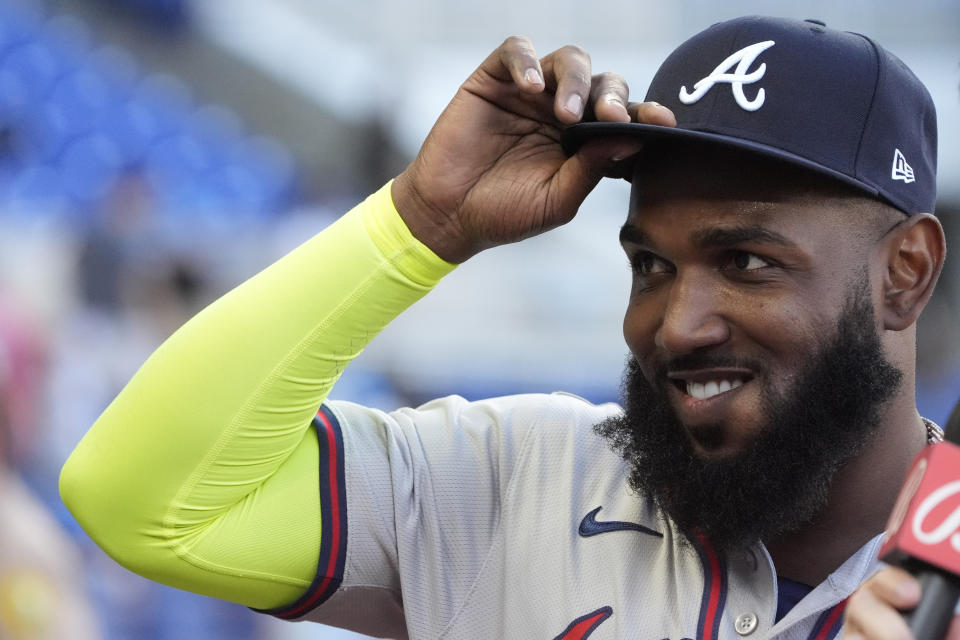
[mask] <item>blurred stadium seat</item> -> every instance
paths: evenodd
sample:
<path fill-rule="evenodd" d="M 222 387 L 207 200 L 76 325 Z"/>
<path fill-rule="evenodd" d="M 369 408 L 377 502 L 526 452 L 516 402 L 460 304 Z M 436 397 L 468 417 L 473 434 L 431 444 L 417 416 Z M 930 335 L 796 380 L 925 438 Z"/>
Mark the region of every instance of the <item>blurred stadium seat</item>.
<path fill-rule="evenodd" d="M 98 45 L 82 22 L 69 16 L 48 14 L 39 3 L 0 0 L 0 217 L 26 211 L 31 215 L 48 214 L 83 225 L 125 172 L 143 173 L 154 194 L 161 215 L 216 224 L 273 215 L 289 208 L 295 196 L 295 169 L 291 154 L 278 143 L 245 133 L 238 119 L 226 106 L 196 105 L 189 89 L 177 78 L 140 69 L 128 53 L 115 47 Z M 159 11 L 176 11 L 177 2 L 139 2 Z"/>

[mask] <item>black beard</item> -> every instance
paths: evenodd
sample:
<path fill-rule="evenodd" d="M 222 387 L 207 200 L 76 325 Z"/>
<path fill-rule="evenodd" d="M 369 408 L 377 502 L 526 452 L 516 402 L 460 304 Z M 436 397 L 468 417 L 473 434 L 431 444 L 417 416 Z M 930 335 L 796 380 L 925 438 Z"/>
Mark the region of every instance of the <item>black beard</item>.
<path fill-rule="evenodd" d="M 721 554 L 797 530 L 812 520 L 826 503 L 833 478 L 846 461 L 859 453 L 879 429 L 882 406 L 896 393 L 903 374 L 884 357 L 866 284 L 862 280 L 851 295 L 832 336 L 827 336 L 820 351 L 808 357 L 792 389 L 786 394 L 763 393 L 764 423 L 751 443 L 743 451 L 720 460 L 705 460 L 696 456 L 682 425 L 667 400 L 664 375 L 657 375 L 659 388 L 650 385 L 633 358 L 629 359 L 623 381 L 624 413 L 600 423 L 595 427 L 632 466 L 629 482 L 633 490 L 652 499 L 689 541 L 702 534 Z M 710 365 L 710 354 L 684 356 L 684 369 Z"/>

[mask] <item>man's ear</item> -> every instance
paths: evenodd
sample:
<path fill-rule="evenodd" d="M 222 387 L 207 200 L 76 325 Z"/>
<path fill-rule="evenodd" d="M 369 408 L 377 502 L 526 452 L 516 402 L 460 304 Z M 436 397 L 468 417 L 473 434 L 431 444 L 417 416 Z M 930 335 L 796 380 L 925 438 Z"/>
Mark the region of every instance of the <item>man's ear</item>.
<path fill-rule="evenodd" d="M 941 272 L 946 252 L 945 235 L 939 220 L 930 214 L 913 214 L 890 231 L 884 243 L 886 262 L 882 315 L 885 329 L 899 331 L 914 324 L 931 296 Z"/>

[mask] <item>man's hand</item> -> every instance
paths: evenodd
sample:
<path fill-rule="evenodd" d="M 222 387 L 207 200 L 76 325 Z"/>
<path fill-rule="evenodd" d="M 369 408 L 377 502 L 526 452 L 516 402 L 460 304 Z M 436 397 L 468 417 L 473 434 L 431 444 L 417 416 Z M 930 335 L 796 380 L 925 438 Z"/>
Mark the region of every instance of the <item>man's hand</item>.
<path fill-rule="evenodd" d="M 575 156 L 567 158 L 560 146 L 561 129 L 582 119 L 586 111 L 601 121 L 641 122 L 675 127 L 673 113 L 655 103 L 629 104 L 627 84 L 619 74 L 607 73 L 592 76 L 589 54 L 576 47 L 564 47 L 539 60 L 531 43 L 523 37 L 511 37 L 495 50 L 465 82 L 439 118 L 414 161 L 393 183 L 392 194 L 399 212 L 414 235 L 446 261 L 458 263 L 484 249 L 535 235 L 570 221 L 586 196 L 614 163 L 635 154 L 641 148 L 638 140 L 618 139 L 587 143 Z"/>
<path fill-rule="evenodd" d="M 921 586 L 908 572 L 896 567 L 887 567 L 879 571 L 862 585 L 852 596 L 846 609 L 843 640 L 911 640 L 913 637 L 900 611 L 913 609 L 919 602 L 921 595 Z M 955 616 L 947 632 L 946 640 L 960 640 L 960 617 Z"/>

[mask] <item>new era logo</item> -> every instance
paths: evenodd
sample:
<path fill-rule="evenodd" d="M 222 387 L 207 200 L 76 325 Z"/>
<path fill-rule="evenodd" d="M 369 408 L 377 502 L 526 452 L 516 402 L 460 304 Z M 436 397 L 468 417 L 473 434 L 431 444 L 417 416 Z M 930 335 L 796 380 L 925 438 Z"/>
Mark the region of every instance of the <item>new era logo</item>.
<path fill-rule="evenodd" d="M 892 168 L 891 178 L 894 180 L 901 180 L 906 183 L 911 183 L 915 181 L 914 172 L 912 168 L 907 162 L 903 154 L 899 149 L 895 149 L 895 153 Z"/>

